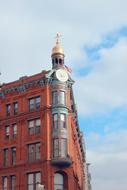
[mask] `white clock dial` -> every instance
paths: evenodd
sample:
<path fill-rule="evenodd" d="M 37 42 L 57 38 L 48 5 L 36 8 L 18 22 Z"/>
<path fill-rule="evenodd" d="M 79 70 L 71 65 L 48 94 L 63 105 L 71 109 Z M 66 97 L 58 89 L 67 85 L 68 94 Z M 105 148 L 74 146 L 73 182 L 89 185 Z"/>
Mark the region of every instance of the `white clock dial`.
<path fill-rule="evenodd" d="M 58 69 L 56 72 L 56 77 L 59 81 L 64 82 L 66 82 L 68 79 L 68 75 L 66 71 L 62 69 Z"/>

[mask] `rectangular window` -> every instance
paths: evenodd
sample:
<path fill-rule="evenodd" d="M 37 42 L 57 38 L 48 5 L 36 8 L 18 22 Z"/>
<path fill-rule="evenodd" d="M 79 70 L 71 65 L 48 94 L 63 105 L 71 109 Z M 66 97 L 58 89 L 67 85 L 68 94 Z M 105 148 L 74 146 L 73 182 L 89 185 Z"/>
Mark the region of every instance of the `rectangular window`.
<path fill-rule="evenodd" d="M 40 97 L 41 96 L 29 99 L 29 110 L 31 111 L 36 109 L 40 109 L 41 100 Z"/>
<path fill-rule="evenodd" d="M 9 150 L 8 149 L 4 149 L 4 166 L 8 166 L 8 162 L 9 162 L 8 158 L 9 154 Z"/>
<path fill-rule="evenodd" d="M 6 106 L 6 115 L 9 116 L 10 116 L 11 106 L 12 105 L 8 104 Z"/>
<path fill-rule="evenodd" d="M 16 175 L 15 177 L 14 175 L 10 177 L 10 190 L 16 190 Z"/>
<path fill-rule="evenodd" d="M 52 100 L 53 104 L 63 104 L 64 106 L 65 102 L 65 92 L 63 91 L 53 91 L 52 96 Z"/>
<path fill-rule="evenodd" d="M 35 100 L 35 104 L 37 110 L 38 108 L 39 110 L 41 101 L 40 97 L 36 97 Z"/>
<path fill-rule="evenodd" d="M 53 146 L 53 156 L 56 157 L 66 157 L 67 155 L 67 139 L 62 139 L 64 138 L 60 139 L 54 139 Z"/>
<path fill-rule="evenodd" d="M 7 177 L 2 177 L 2 190 L 7 190 Z"/>
<path fill-rule="evenodd" d="M 27 179 L 27 186 L 28 188 L 26 189 L 31 190 L 37 190 L 38 189 L 37 186 L 38 183 L 41 183 L 41 173 L 39 172 L 34 172 L 36 173 L 32 173 L 28 174 Z"/>
<path fill-rule="evenodd" d="M 56 130 L 58 127 L 62 128 L 66 128 L 66 114 L 61 113 L 59 114 L 55 113 L 57 114 L 53 114 L 53 126 Z"/>
<path fill-rule="evenodd" d="M 65 92 L 64 91 L 60 91 L 59 94 L 59 103 L 64 105 L 65 103 Z"/>
<path fill-rule="evenodd" d="M 12 165 L 16 165 L 16 147 L 14 147 L 11 149 L 12 155 Z"/>
<path fill-rule="evenodd" d="M 32 121 L 28 121 L 28 127 L 29 135 L 35 134 L 34 133 L 34 120 L 30 120 Z"/>
<path fill-rule="evenodd" d="M 53 151 L 54 155 L 53 153 L 54 157 L 58 157 L 59 155 L 59 139 L 54 139 L 53 147 Z"/>
<path fill-rule="evenodd" d="M 35 152 L 36 150 L 35 155 L 35 160 L 40 160 L 41 156 L 40 147 L 40 143 L 36 143 L 38 144 L 35 144 Z"/>
<path fill-rule="evenodd" d="M 36 119 L 28 121 L 28 131 L 29 135 L 38 134 L 40 133 L 41 121 L 39 117 L 38 119 Z"/>
<path fill-rule="evenodd" d="M 14 114 L 15 116 L 18 112 L 18 103 L 16 102 L 13 103 Z"/>
<path fill-rule="evenodd" d="M 32 145 L 28 145 L 28 159 L 30 162 L 34 161 L 34 150 L 35 152 L 34 148 L 34 144 L 30 144 Z"/>
<path fill-rule="evenodd" d="M 34 106 L 34 99 L 33 98 L 29 100 L 29 109 L 30 111 L 34 110 L 35 106 L 34 108 L 35 104 Z"/>
<path fill-rule="evenodd" d="M 34 190 L 34 174 L 32 173 L 30 174 L 28 174 L 28 184 L 27 182 L 28 186 L 28 190 Z"/>
<path fill-rule="evenodd" d="M 61 152 L 61 157 L 66 157 L 67 155 L 67 139 L 61 139 L 61 145 L 60 143 L 61 148 L 60 146 Z"/>
<path fill-rule="evenodd" d="M 53 126 L 56 130 L 58 127 L 58 114 L 53 114 Z"/>
<path fill-rule="evenodd" d="M 28 145 L 28 158 L 29 162 L 33 162 L 34 161 L 40 160 L 41 156 L 40 147 L 40 143 L 34 143 L 36 144 L 32 144 Z"/>
<path fill-rule="evenodd" d="M 41 120 L 40 119 L 36 119 L 35 122 L 35 133 L 38 134 L 40 133 Z"/>
<path fill-rule="evenodd" d="M 62 128 L 66 128 L 66 115 L 62 113 L 60 115 L 60 127 Z"/>
<path fill-rule="evenodd" d="M 11 127 L 7 126 L 5 128 L 5 138 L 8 139 L 9 139 L 10 133 L 10 128 Z"/>
<path fill-rule="evenodd" d="M 13 124 L 12 126 L 13 134 L 13 139 L 16 139 L 17 133 L 17 124 Z"/>
<path fill-rule="evenodd" d="M 53 91 L 52 96 L 52 103 L 54 104 L 58 104 L 58 95 L 57 91 Z"/>

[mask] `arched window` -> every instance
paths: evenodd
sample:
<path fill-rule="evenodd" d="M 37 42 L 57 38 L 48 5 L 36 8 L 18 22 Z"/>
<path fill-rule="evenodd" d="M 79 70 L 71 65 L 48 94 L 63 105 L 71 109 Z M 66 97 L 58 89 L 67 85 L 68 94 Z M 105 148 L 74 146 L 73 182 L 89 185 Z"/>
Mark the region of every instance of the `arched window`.
<path fill-rule="evenodd" d="M 54 190 L 64 190 L 64 176 L 63 175 L 59 173 L 55 173 L 54 180 Z"/>
<path fill-rule="evenodd" d="M 62 59 L 59 59 L 59 64 L 62 65 Z"/>
<path fill-rule="evenodd" d="M 55 62 L 57 65 L 58 63 L 58 59 L 56 57 Z"/>

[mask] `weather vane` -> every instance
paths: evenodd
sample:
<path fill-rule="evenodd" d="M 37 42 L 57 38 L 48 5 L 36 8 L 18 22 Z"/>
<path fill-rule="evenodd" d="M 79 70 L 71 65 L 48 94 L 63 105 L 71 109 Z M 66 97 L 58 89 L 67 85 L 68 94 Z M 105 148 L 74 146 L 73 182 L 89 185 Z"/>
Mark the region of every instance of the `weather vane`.
<path fill-rule="evenodd" d="M 56 44 L 60 43 L 60 37 L 63 36 L 59 33 L 57 33 L 56 36 Z"/>

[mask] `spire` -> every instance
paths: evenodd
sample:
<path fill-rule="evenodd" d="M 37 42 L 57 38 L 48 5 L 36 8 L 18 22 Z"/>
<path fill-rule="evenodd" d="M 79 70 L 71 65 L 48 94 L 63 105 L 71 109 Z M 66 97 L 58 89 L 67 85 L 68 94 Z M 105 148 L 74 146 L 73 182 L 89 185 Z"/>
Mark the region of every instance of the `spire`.
<path fill-rule="evenodd" d="M 53 48 L 52 51 L 52 55 L 55 54 L 64 54 L 64 51 L 60 43 L 60 39 L 61 35 L 60 33 L 57 33 L 55 39 L 56 37 L 56 44 Z"/>
<path fill-rule="evenodd" d="M 56 43 L 52 50 L 52 56 L 51 54 L 52 60 L 52 67 L 53 69 L 57 69 L 64 66 L 64 51 L 61 45 L 60 40 L 61 34 L 59 33 L 57 33 L 55 39 L 56 37 Z"/>
<path fill-rule="evenodd" d="M 57 33 L 56 36 L 56 44 L 60 44 L 60 37 L 63 36 L 59 33 Z"/>

